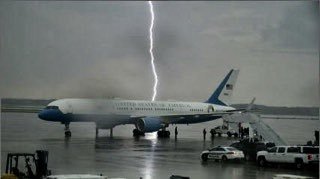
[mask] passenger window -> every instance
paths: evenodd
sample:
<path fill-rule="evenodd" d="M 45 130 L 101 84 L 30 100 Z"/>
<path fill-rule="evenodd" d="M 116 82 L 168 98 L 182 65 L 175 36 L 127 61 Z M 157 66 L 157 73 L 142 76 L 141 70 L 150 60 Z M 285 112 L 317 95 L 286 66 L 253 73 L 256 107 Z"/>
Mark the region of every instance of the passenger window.
<path fill-rule="evenodd" d="M 270 142 L 269 141 L 266 145 L 267 148 L 275 147 L 275 144 Z"/>
<path fill-rule="evenodd" d="M 273 147 L 269 149 L 268 152 L 271 153 L 275 153 L 277 148 L 275 147 Z"/>
<path fill-rule="evenodd" d="M 319 148 L 313 147 L 303 147 L 303 153 L 310 154 L 319 154 Z"/>
<path fill-rule="evenodd" d="M 59 109 L 58 106 L 48 106 L 44 109 Z"/>
<path fill-rule="evenodd" d="M 300 148 L 296 147 L 289 147 L 287 150 L 288 153 L 300 153 Z"/>
<path fill-rule="evenodd" d="M 278 149 L 278 153 L 284 153 L 285 152 L 285 148 L 283 147 L 279 147 Z"/>

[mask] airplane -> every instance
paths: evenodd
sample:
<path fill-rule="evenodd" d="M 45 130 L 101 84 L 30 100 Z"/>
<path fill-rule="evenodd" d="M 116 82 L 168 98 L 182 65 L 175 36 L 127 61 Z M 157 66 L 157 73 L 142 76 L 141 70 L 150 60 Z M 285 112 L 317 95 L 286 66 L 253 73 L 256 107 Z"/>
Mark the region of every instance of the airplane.
<path fill-rule="evenodd" d="M 211 96 L 204 102 L 158 101 L 127 100 L 117 99 L 59 99 L 48 104 L 43 110 L 38 113 L 39 118 L 46 121 L 59 122 L 65 125 L 65 137 L 71 137 L 71 131 L 68 125 L 72 122 L 96 122 L 96 136 L 99 129 L 110 129 L 110 135 L 112 135 L 112 131 L 115 126 L 127 124 L 135 125 L 135 129 L 133 131 L 133 136 L 140 136 L 146 133 L 150 133 L 158 131 L 158 137 L 170 137 L 170 132 L 165 129 L 171 124 L 188 124 L 199 123 L 218 119 L 226 115 L 230 115 L 237 113 L 245 112 L 248 109 L 236 109 L 230 106 L 229 105 L 239 72 L 240 70 L 232 69 L 225 77 Z"/>

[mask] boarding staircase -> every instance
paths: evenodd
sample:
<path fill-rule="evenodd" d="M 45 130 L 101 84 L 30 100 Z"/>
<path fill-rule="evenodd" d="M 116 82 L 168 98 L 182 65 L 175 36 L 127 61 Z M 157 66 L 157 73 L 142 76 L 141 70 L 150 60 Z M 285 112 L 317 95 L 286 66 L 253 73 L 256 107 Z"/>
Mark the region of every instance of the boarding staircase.
<path fill-rule="evenodd" d="M 228 122 L 228 123 L 232 128 L 237 129 L 238 129 L 238 123 L 246 123 L 250 124 L 250 132 L 251 136 L 249 137 L 253 137 L 252 133 L 253 135 L 255 132 L 260 139 L 260 135 L 264 141 L 274 142 L 277 145 L 287 145 L 287 143 L 282 139 L 280 137 L 269 125 L 262 121 L 258 114 L 250 113 L 240 113 L 238 114 L 229 115 L 223 116 L 223 118 L 224 122 Z"/>

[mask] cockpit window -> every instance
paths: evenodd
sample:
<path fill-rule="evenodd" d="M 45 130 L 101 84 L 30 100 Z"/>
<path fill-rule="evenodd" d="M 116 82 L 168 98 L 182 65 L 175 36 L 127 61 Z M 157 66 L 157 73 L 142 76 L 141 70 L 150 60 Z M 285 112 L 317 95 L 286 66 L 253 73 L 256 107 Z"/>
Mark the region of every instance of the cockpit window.
<path fill-rule="evenodd" d="M 58 106 L 48 106 L 44 109 L 59 109 Z"/>

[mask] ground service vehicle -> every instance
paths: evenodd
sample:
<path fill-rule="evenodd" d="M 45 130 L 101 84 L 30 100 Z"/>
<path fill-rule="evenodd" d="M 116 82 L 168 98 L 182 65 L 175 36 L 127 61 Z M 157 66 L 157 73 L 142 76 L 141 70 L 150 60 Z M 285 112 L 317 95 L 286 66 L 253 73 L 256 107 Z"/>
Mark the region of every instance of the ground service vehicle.
<path fill-rule="evenodd" d="M 239 150 L 243 151 L 245 159 L 247 160 L 251 160 L 255 161 L 256 159 L 257 152 L 265 150 L 268 148 L 274 147 L 276 145 L 272 142 L 263 141 L 259 141 L 252 139 L 248 139 L 248 138 L 231 144 L 230 146 L 233 147 L 237 148 Z"/>
<path fill-rule="evenodd" d="M 210 159 L 217 160 L 226 161 L 232 159 L 230 160 L 236 159 L 240 160 L 244 158 L 243 152 L 233 147 L 227 147 L 217 146 L 219 147 L 215 147 L 202 152 L 201 155 L 201 157 L 202 161 L 206 161 Z"/>
<path fill-rule="evenodd" d="M 315 165 L 319 164 L 319 147 L 317 146 L 297 146 L 300 148 L 300 152 L 307 155 L 304 156 L 307 157 L 308 163 L 309 164 L 314 165 L 315 163 Z"/>
<path fill-rule="evenodd" d="M 301 169 L 305 166 L 303 165 L 311 164 L 317 161 L 319 161 L 319 154 L 307 154 L 306 151 L 310 151 L 311 148 L 314 153 L 317 149 L 319 153 L 319 148 L 315 147 L 314 148 L 298 146 L 277 146 L 271 148 L 266 151 L 261 151 L 257 153 L 257 162 L 259 166 L 264 166 L 268 163 L 285 164 L 294 164 L 296 168 Z"/>
<path fill-rule="evenodd" d="M 22 179 L 20 178 L 35 179 L 41 179 L 51 174 L 51 171 L 47 169 L 48 161 L 48 151 L 38 150 L 37 150 L 35 154 L 29 153 L 8 153 L 7 157 L 5 173 L 1 178 L 1 179 L 12 178 L 17 178 Z M 23 164 L 24 165 L 19 165 L 19 164 Z"/>
<path fill-rule="evenodd" d="M 227 137 L 235 136 L 233 137 L 238 137 L 238 133 L 233 129 L 227 126 L 223 125 L 222 126 L 218 126 L 212 129 L 211 129 L 210 133 L 213 135 L 214 135 L 218 134 L 216 135 L 221 136 L 223 134 L 225 134 L 229 136 Z"/>

